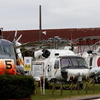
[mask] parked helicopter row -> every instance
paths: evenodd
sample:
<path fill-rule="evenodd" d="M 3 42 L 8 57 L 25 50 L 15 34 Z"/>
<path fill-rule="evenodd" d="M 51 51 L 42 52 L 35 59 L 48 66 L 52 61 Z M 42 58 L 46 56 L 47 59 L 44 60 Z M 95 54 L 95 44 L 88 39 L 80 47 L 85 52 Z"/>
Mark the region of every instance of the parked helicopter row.
<path fill-rule="evenodd" d="M 77 81 L 81 83 L 84 80 L 88 80 L 90 76 L 93 77 L 95 76 L 96 81 L 99 82 L 100 82 L 99 78 L 100 74 L 100 68 L 99 70 L 100 62 L 100 49 L 99 47 L 96 51 L 86 52 L 86 53 L 84 52 L 82 56 L 78 55 L 74 52 L 68 48 L 66 49 L 42 49 L 35 51 L 33 57 L 35 58 L 32 65 L 31 75 L 35 78 L 40 77 L 41 79 L 42 75 L 45 79 L 46 84 L 47 86 L 50 82 L 61 83 L 77 82 Z M 25 75 L 25 71 L 23 70 L 24 64 L 23 60 L 25 59 L 22 56 L 20 48 L 16 48 L 17 60 L 18 58 L 19 65 L 16 64 L 16 57 L 13 46 L 16 47 L 20 45 L 20 46 L 22 45 L 18 42 L 21 37 L 20 35 L 20 37 L 16 39 L 14 38 L 14 41 L 12 42 L 9 41 L 1 38 L 0 41 L 0 55 L 1 53 L 0 60 L 0 64 L 1 62 L 0 69 L 0 74 L 4 74 L 5 72 L 6 71 L 11 74 L 12 74 L 16 75 L 18 71 L 21 74 Z M 42 71 L 44 71 L 41 74 L 41 65 L 43 69 Z M 15 33 L 15 37 L 16 37 L 17 33 L 16 31 Z M 36 70 L 37 68 L 38 70 L 38 71 Z"/>
<path fill-rule="evenodd" d="M 100 83 L 100 66 L 99 68 L 100 64 L 100 48 L 99 46 L 97 50 L 89 50 L 86 52 L 81 52 L 81 55 L 79 54 L 74 53 L 76 52 L 70 51 L 74 49 L 72 49 L 68 50 L 70 49 L 65 50 L 63 49 L 64 50 L 59 49 L 55 49 L 41 50 L 35 51 L 34 56 L 36 60 L 35 59 L 33 67 L 38 67 L 41 65 L 38 63 L 43 63 L 43 64 L 45 71 L 45 76 L 46 82 L 49 82 L 54 81 L 55 83 L 64 82 L 77 82 L 77 81 L 81 83 L 84 80 L 88 80 L 90 77 L 94 79 L 96 83 L 97 82 Z M 35 76 L 35 75 L 36 74 L 32 75 Z M 36 69 L 34 72 L 35 73 Z"/>

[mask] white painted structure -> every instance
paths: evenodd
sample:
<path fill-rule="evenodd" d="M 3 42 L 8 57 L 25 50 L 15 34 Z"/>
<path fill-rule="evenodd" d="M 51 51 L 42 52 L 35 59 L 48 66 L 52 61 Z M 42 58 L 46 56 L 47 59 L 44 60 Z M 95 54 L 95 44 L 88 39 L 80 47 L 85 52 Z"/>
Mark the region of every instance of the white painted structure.
<path fill-rule="evenodd" d="M 96 81 L 96 82 L 100 82 L 100 48 L 99 46 L 96 50 L 92 50 L 87 52 L 83 52 L 82 55 L 82 57 L 84 57 L 90 69 L 90 77 L 94 77 Z"/>
<path fill-rule="evenodd" d="M 36 60 L 35 59 L 34 63 L 43 63 L 44 67 L 45 78 L 47 83 L 53 81 L 57 83 L 66 82 L 73 82 L 71 81 L 75 82 L 84 80 L 88 79 L 89 75 L 89 71 L 90 71 L 84 59 L 85 58 L 79 57 L 81 56 L 76 56 L 76 55 L 73 51 L 66 49 L 49 49 L 47 50 L 46 50 L 42 51 L 44 50 L 35 51 L 34 56 Z M 34 66 L 33 64 L 33 68 L 34 70 Z M 33 73 L 33 77 L 35 76 Z"/>

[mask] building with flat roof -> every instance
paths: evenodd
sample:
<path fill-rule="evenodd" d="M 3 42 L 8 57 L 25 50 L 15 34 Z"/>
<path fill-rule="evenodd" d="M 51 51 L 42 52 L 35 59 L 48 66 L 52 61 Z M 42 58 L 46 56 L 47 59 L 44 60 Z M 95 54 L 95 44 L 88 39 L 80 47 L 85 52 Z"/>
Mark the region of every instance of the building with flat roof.
<path fill-rule="evenodd" d="M 67 28 L 69 29 L 65 28 L 67 29 L 43 29 L 42 32 L 46 31 L 46 35 L 41 33 L 41 40 L 45 40 L 51 38 L 53 38 L 55 36 L 59 36 L 61 38 L 72 40 L 79 38 L 90 37 L 90 36 L 94 37 L 94 39 L 91 39 L 93 40 L 89 42 L 92 44 L 93 44 L 99 40 L 100 39 L 96 37 L 96 39 L 95 36 L 100 36 L 100 28 Z M 19 37 L 22 33 L 22 36 L 20 40 L 19 41 L 19 42 L 24 43 L 38 41 L 39 39 L 39 30 L 18 30 L 17 33 L 17 37 Z M 15 32 L 16 30 L 14 31 L 3 31 L 3 38 L 5 39 L 9 39 L 7 40 L 13 41 Z M 89 40 L 89 39 L 90 38 L 86 39 Z"/>

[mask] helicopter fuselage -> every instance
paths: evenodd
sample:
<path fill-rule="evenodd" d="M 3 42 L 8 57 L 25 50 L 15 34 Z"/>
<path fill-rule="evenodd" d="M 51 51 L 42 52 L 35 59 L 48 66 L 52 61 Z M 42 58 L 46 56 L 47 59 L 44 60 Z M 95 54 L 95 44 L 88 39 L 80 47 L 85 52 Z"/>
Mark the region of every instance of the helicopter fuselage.
<path fill-rule="evenodd" d="M 40 58 L 36 57 L 37 58 L 35 62 L 34 60 L 34 64 L 43 63 L 44 68 L 45 72 L 45 78 L 49 81 L 53 81 L 58 82 L 56 81 L 63 82 L 70 82 L 74 81 L 72 82 L 80 81 L 88 79 L 89 75 L 89 69 L 84 59 L 84 58 L 77 56 L 71 51 L 69 50 L 59 50 L 53 49 L 55 50 L 49 50 L 50 52 L 50 56 L 47 58 L 43 58 L 39 56 L 39 57 Z M 38 51 L 36 55 L 39 55 L 39 53 Z M 34 66 L 33 64 L 33 68 L 34 70 Z M 33 76 L 35 76 L 34 74 Z"/>
<path fill-rule="evenodd" d="M 4 74 L 7 73 L 15 75 L 16 73 L 16 68 L 15 67 L 16 63 L 16 59 L 14 49 L 12 43 L 9 41 L 4 39 L 0 39 L 0 74 Z"/>

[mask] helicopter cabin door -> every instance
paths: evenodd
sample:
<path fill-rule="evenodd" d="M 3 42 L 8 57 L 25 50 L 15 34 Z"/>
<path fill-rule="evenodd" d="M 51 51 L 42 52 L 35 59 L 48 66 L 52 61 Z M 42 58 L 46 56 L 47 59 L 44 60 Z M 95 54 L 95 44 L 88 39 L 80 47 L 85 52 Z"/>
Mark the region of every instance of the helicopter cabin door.
<path fill-rule="evenodd" d="M 48 77 L 52 77 L 52 62 L 48 62 L 47 69 Z"/>

